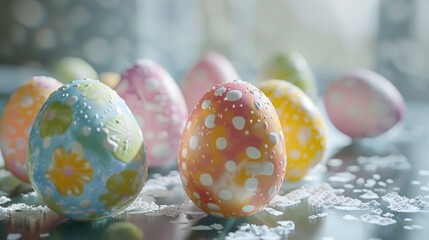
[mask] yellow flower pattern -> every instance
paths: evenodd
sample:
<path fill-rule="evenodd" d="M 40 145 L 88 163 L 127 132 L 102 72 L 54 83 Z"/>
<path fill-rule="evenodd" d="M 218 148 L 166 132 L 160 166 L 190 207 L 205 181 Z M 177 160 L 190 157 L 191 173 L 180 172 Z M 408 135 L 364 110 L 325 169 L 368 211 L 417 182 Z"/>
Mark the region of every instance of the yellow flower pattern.
<path fill-rule="evenodd" d="M 113 175 L 107 180 L 106 187 L 108 191 L 106 194 L 101 195 L 99 199 L 104 205 L 107 210 L 111 210 L 117 206 L 127 206 L 139 193 L 145 182 L 145 179 L 139 176 L 139 174 L 133 170 L 127 169 Z"/>
<path fill-rule="evenodd" d="M 86 160 L 82 158 L 81 154 L 73 152 L 67 152 L 64 148 L 60 147 L 54 150 L 52 155 L 53 160 L 51 164 L 48 168 L 46 172 L 46 178 L 55 184 L 56 188 L 60 194 L 64 195 L 71 194 L 75 196 L 78 196 L 82 194 L 84 189 L 84 185 L 90 182 L 93 178 L 93 169 L 90 163 Z"/>

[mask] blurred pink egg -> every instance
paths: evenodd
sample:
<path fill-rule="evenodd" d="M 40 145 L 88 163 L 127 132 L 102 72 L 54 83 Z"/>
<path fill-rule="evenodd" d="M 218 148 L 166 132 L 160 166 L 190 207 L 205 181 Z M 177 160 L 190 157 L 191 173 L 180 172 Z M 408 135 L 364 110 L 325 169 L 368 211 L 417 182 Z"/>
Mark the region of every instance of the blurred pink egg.
<path fill-rule="evenodd" d="M 325 104 L 328 115 L 331 121 L 336 128 L 345 134 L 353 138 L 361 138 L 374 137 L 386 132 L 398 123 L 404 117 L 405 103 L 399 91 L 386 79 L 382 76 L 374 72 L 367 70 L 353 70 L 345 74 L 338 80 L 333 82 L 328 88 L 325 94 Z"/>
<path fill-rule="evenodd" d="M 219 84 L 239 79 L 238 75 L 231 63 L 223 56 L 217 53 L 212 52 L 204 55 L 198 63 L 194 67 L 186 76 L 184 80 L 181 88 L 183 93 L 189 110 L 193 109 L 203 95 L 213 87 Z"/>
<path fill-rule="evenodd" d="M 188 116 L 188 112 L 184 98 L 178 86 L 169 73 L 156 63 L 147 59 L 142 59 L 133 65 L 124 72 L 121 80 L 116 88 L 119 95 L 124 99 L 136 118 L 142 130 L 147 148 L 148 167 L 164 167 L 176 162 L 177 156 L 179 141 Z"/>

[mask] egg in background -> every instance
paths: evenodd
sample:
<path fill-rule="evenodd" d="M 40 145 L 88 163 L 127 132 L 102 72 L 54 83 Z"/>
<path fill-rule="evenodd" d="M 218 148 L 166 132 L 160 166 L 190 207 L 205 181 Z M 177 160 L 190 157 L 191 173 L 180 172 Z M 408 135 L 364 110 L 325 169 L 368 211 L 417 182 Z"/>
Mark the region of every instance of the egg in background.
<path fill-rule="evenodd" d="M 316 102 L 318 98 L 317 86 L 315 78 L 313 73 L 305 58 L 299 52 L 295 51 L 288 51 L 288 52 L 276 54 L 270 59 L 267 62 L 263 67 L 261 75 L 259 80 L 268 80 L 275 79 L 284 80 L 292 83 L 306 93 L 312 101 Z"/>
<path fill-rule="evenodd" d="M 99 75 L 99 79 L 100 81 L 113 89 L 115 89 L 119 83 L 121 76 L 118 74 L 114 72 L 104 72 Z"/>
<path fill-rule="evenodd" d="M 304 92 L 292 83 L 281 80 L 269 80 L 260 82 L 256 85 L 271 101 L 276 110 L 281 123 L 284 137 L 284 144 L 286 145 L 288 162 L 285 175 L 286 179 L 292 181 L 301 180 L 307 174 L 308 170 L 317 164 L 322 160 L 326 146 L 326 140 L 327 136 L 326 127 L 322 116 L 319 110 Z"/>
<path fill-rule="evenodd" d="M 348 71 L 337 80 L 332 82 L 328 87 L 324 96 L 326 110 L 329 118 L 335 127 L 343 133 L 355 139 L 374 137 L 383 134 L 392 128 L 403 119 L 405 111 L 405 103 L 400 93 L 391 82 L 382 76 L 369 70 L 361 69 Z"/>
<path fill-rule="evenodd" d="M 212 88 L 212 87 L 222 83 L 229 82 L 239 79 L 239 77 L 236 71 L 230 62 L 223 55 L 214 52 L 210 52 L 205 54 L 193 68 L 185 77 L 182 83 L 181 88 L 187 104 L 188 109 L 192 110 L 204 94 Z"/>
<path fill-rule="evenodd" d="M 64 57 L 54 63 L 51 68 L 52 75 L 57 79 L 63 83 L 67 83 L 74 80 L 87 78 L 90 79 L 97 79 L 98 77 L 97 73 L 91 65 L 84 60 L 80 58 L 74 57 Z"/>
<path fill-rule="evenodd" d="M 28 174 L 34 189 L 43 202 L 51 209 L 57 213 L 70 219 L 78 221 L 100 219 L 119 213 L 132 203 L 140 192 L 145 182 L 147 175 L 147 169 L 145 147 L 142 133 L 137 122 L 128 107 L 115 91 L 97 80 L 85 79 L 70 82 L 51 94 L 41 109 L 34 122 L 29 138 L 27 162 Z"/>
<path fill-rule="evenodd" d="M 286 164 L 286 154 L 281 125 L 274 108 L 269 99 L 258 89 L 249 83 L 241 81 L 235 81 L 218 85 L 205 94 L 191 113 L 180 142 L 179 153 L 179 171 L 184 189 L 192 201 L 200 208 L 210 214 L 221 217 L 243 217 L 252 215 L 263 209 L 277 193 L 283 182 Z"/>
<path fill-rule="evenodd" d="M 142 59 L 122 73 L 121 80 L 116 88 L 117 92 L 127 103 L 137 120 L 143 132 L 147 149 L 147 157 L 149 167 L 169 167 L 173 164 L 177 163 L 177 154 L 179 142 L 182 132 L 188 117 L 188 112 L 184 98 L 178 86 L 168 72 L 155 62 L 147 59 Z"/>
<path fill-rule="evenodd" d="M 28 141 L 31 128 L 36 117 L 40 109 L 45 102 L 49 95 L 63 85 L 63 84 L 53 78 L 41 76 L 37 76 L 23 83 L 11 96 L 3 112 L 1 123 L 0 144 L 6 168 L 16 177 L 20 180 L 26 183 L 30 183 L 27 175 L 26 162 L 26 154 Z"/>

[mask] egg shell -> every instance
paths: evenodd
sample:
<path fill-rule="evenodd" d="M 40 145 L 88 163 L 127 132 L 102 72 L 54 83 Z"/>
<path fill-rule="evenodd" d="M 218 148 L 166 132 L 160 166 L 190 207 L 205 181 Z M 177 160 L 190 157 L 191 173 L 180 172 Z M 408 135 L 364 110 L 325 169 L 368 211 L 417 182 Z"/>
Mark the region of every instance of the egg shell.
<path fill-rule="evenodd" d="M 164 167 L 177 163 L 177 154 L 180 138 L 188 117 L 188 111 L 182 94 L 178 86 L 171 76 L 161 66 L 150 60 L 146 59 L 142 59 L 125 71 L 122 75 L 122 79 L 116 89 L 119 94 L 127 103 L 137 120 L 143 132 L 145 140 L 148 149 L 147 154 L 149 167 Z"/>
<path fill-rule="evenodd" d="M 313 73 L 311 69 L 303 55 L 296 51 L 287 51 L 289 52 L 281 53 L 277 54 L 266 63 L 263 68 L 262 73 L 261 80 L 266 80 L 277 79 L 287 81 L 292 83 L 303 91 L 316 103 L 318 98 L 317 91 L 317 86 L 315 78 Z"/>
<path fill-rule="evenodd" d="M 83 59 L 75 57 L 64 57 L 53 64 L 52 69 L 52 73 L 55 78 L 64 83 L 67 83 L 74 80 L 87 78 L 90 79 L 97 79 L 97 73 L 91 65 Z"/>
<path fill-rule="evenodd" d="M 87 79 L 70 82 L 51 94 L 37 116 L 30 134 L 28 149 L 27 164 L 30 179 L 36 192 L 45 204 L 55 212 L 73 220 L 88 220 L 104 218 L 119 212 L 131 204 L 140 192 L 145 182 L 147 175 L 147 169 L 145 147 L 142 134 L 137 122 L 123 100 L 109 87 L 96 80 Z"/>
<path fill-rule="evenodd" d="M 286 163 L 286 153 L 280 121 L 271 102 L 263 93 L 248 82 L 235 81 L 233 82 L 220 84 L 204 95 L 190 115 L 180 143 L 179 152 L 179 171 L 184 188 L 188 196 L 198 207 L 215 216 L 224 217 L 242 217 L 252 215 L 263 209 L 277 193 L 284 179 Z"/>
<path fill-rule="evenodd" d="M 211 52 L 204 55 L 200 60 L 189 73 L 185 77 L 181 87 L 183 93 L 189 110 L 193 109 L 203 95 L 213 87 L 219 84 L 239 79 L 238 75 L 231 63 L 223 55 Z"/>
<path fill-rule="evenodd" d="M 319 110 L 303 91 L 291 83 L 281 80 L 269 80 L 258 83 L 257 86 L 271 101 L 275 108 L 281 122 L 284 136 L 284 142 L 287 148 L 287 154 L 288 162 L 285 176 L 287 180 L 294 181 L 302 179 L 310 168 L 317 164 L 322 160 L 326 145 L 326 139 L 327 135 L 324 120 Z"/>
<path fill-rule="evenodd" d="M 331 83 L 325 94 L 325 104 L 328 116 L 331 121 L 336 128 L 345 134 L 353 138 L 359 139 L 361 138 L 374 137 L 386 132 L 403 119 L 405 110 L 405 103 L 399 91 L 384 77 L 372 71 L 360 69 L 362 70 L 353 70 L 346 73 L 339 79 Z"/>
<path fill-rule="evenodd" d="M 1 121 L 0 144 L 6 168 L 16 177 L 22 181 L 30 184 L 27 174 L 26 163 L 26 153 L 29 135 L 33 123 L 41 107 L 52 92 L 62 86 L 62 83 L 50 77 L 37 76 L 25 82 L 13 93 L 5 107 Z"/>

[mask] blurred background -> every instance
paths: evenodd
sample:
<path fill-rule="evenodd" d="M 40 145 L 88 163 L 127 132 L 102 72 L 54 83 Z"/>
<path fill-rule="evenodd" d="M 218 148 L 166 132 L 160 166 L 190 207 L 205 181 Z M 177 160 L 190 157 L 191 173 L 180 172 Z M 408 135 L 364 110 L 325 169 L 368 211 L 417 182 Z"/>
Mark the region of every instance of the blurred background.
<path fill-rule="evenodd" d="M 137 58 L 151 58 L 166 68 L 179 83 L 204 52 L 216 51 L 230 59 L 243 80 L 254 81 L 260 73 L 262 65 L 276 53 L 292 50 L 302 53 L 315 73 L 321 94 L 329 82 L 345 71 L 354 68 L 367 68 L 377 71 L 393 82 L 408 101 L 429 101 L 429 27 L 429 1 L 423 0 L 267 0 L 155 0 L 93 0 L 0 0 L 0 92 L 6 94 L 34 74 L 48 74 L 47 69 L 62 57 L 71 56 L 82 58 L 91 64 L 97 72 L 111 71 L 120 73 Z"/>

